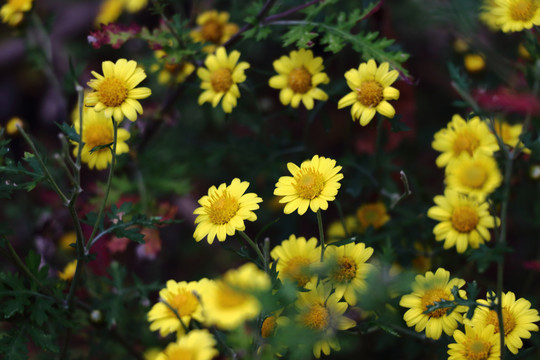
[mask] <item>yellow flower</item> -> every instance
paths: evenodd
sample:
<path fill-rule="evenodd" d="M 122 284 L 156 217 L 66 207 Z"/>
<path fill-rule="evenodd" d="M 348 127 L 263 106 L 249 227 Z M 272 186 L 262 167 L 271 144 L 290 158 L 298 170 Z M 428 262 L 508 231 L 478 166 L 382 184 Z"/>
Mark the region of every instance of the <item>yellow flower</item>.
<path fill-rule="evenodd" d="M 273 66 L 278 75 L 271 77 L 269 81 L 269 86 L 276 89 L 281 89 L 280 94 L 280 100 L 283 105 L 287 105 L 291 104 L 292 108 L 297 108 L 301 101 L 308 110 L 314 109 L 314 100 L 319 100 L 324 101 L 328 99 L 328 95 L 316 86 L 329 83 L 329 79 L 324 71 L 323 60 L 320 56 L 314 58 L 311 50 L 300 49 L 297 51 L 291 51 L 289 56 L 282 56 L 280 59 L 273 62 Z"/>
<path fill-rule="evenodd" d="M 344 176 L 339 172 L 342 166 L 336 166 L 335 160 L 316 155 L 310 160 L 303 161 L 300 167 L 292 163 L 288 163 L 287 167 L 292 176 L 283 176 L 279 178 L 274 191 L 274 195 L 283 196 L 279 203 L 286 203 L 284 210 L 284 214 L 289 214 L 297 210 L 300 215 L 303 215 L 309 207 L 314 213 L 320 209 L 325 211 L 328 207 L 328 201 L 333 201 L 341 185 L 339 182 Z"/>
<path fill-rule="evenodd" d="M 503 325 L 505 336 L 505 344 L 513 354 L 517 354 L 519 349 L 524 345 L 521 339 L 529 339 L 531 336 L 531 331 L 538 331 L 538 326 L 534 323 L 540 321 L 540 317 L 536 309 L 531 309 L 531 304 L 528 300 L 521 298 L 517 300 L 513 292 L 502 293 L 502 303 Z M 491 310 L 487 307 L 479 306 L 475 309 L 474 315 L 470 322 L 475 327 L 484 328 L 493 324 L 495 334 L 497 334 L 497 343 L 499 343 L 499 327 L 498 316 L 495 310 Z M 482 304 L 489 305 L 488 301 L 481 299 L 477 301 Z"/>
<path fill-rule="evenodd" d="M 14 26 L 18 25 L 23 19 L 23 13 L 31 10 L 33 0 L 8 0 L 0 9 L 0 15 L 2 18 L 2 22 Z"/>
<path fill-rule="evenodd" d="M 274 261 L 277 261 L 276 269 L 278 273 L 278 278 L 283 281 L 286 279 L 295 282 L 298 286 L 303 287 L 312 279 L 312 274 L 310 274 L 310 266 L 319 262 L 321 252 L 317 239 L 313 237 L 306 241 L 305 237 L 298 237 L 291 235 L 289 239 L 285 240 L 279 245 L 273 248 L 270 255 Z"/>
<path fill-rule="evenodd" d="M 496 189 L 502 183 L 502 176 L 498 167 L 497 163 L 493 157 L 478 152 L 470 156 L 464 152 L 446 167 L 446 180 L 447 187 L 460 193 L 463 193 L 476 198 L 480 201 L 484 199 Z"/>
<path fill-rule="evenodd" d="M 497 135 L 502 139 L 503 143 L 513 148 L 517 147 L 518 145 L 522 147 L 525 145 L 519 139 L 522 132 L 523 124 L 517 124 L 513 125 L 495 118 L 494 123 L 494 128 Z M 530 149 L 524 147 L 523 152 L 529 154 L 531 153 Z"/>
<path fill-rule="evenodd" d="M 443 197 L 442 195 L 435 196 L 434 201 L 437 206 L 434 206 L 429 209 L 427 215 L 431 218 L 440 222 L 434 227 L 433 232 L 437 241 L 444 241 L 444 249 L 448 249 L 455 246 L 458 253 L 462 253 L 466 251 L 469 245 L 474 249 L 478 248 L 480 244 L 490 240 L 491 238 L 488 228 L 493 228 L 495 225 L 494 217 L 490 215 L 488 202 L 478 203 L 475 199 L 459 193 L 453 190 L 446 189 Z M 497 225 L 499 221 L 497 217 Z"/>
<path fill-rule="evenodd" d="M 237 25 L 233 23 L 229 23 L 229 12 L 219 12 L 215 10 L 210 10 L 199 15 L 196 20 L 198 27 L 190 32 L 190 35 L 194 42 L 205 43 L 212 43 L 203 48 L 203 51 L 210 53 L 214 52 L 217 46 L 222 45 L 232 37 L 239 29 Z"/>
<path fill-rule="evenodd" d="M 111 119 L 105 117 L 103 112 L 97 112 L 92 108 L 83 108 L 83 122 L 82 141 L 84 144 L 81 154 L 81 161 L 88 164 L 89 169 L 95 168 L 98 170 L 106 169 L 112 161 L 112 145 L 114 138 L 114 127 Z M 117 135 L 116 155 L 127 153 L 129 148 L 126 142 L 130 137 L 130 133 L 126 129 L 118 128 Z M 73 120 L 75 131 L 80 135 L 80 123 L 77 115 Z M 77 158 L 79 149 L 79 143 L 73 142 L 75 146 L 73 150 L 73 155 Z M 102 146 L 111 144 L 111 145 L 92 152 L 90 151 L 98 146 Z"/>
<path fill-rule="evenodd" d="M 472 73 L 476 73 L 480 72 L 484 69 L 486 64 L 483 56 L 479 54 L 466 54 L 464 57 L 464 65 L 468 72 Z"/>
<path fill-rule="evenodd" d="M 498 16 L 494 15 L 492 10 L 494 9 L 496 0 L 483 0 L 483 3 L 480 8 L 480 13 L 479 17 L 482 22 L 488 26 L 491 31 L 496 31 L 501 30 L 501 26 L 498 23 Z"/>
<path fill-rule="evenodd" d="M 19 117 L 13 117 L 7 122 L 5 130 L 7 134 L 10 135 L 15 135 L 19 133 L 18 127 L 19 127 L 23 128 L 25 124 L 24 123 Z"/>
<path fill-rule="evenodd" d="M 187 359 L 192 360 L 210 360 L 219 354 L 218 350 L 216 348 L 216 341 L 211 333 L 206 329 L 194 329 L 184 336 L 178 338 L 175 343 L 170 343 L 163 352 L 162 352 L 156 356 L 155 360 L 183 360 Z"/>
<path fill-rule="evenodd" d="M 314 283 L 311 283 L 306 286 L 311 291 L 305 292 L 300 292 L 296 304 L 298 310 L 297 321 L 304 326 L 318 333 L 320 337 L 318 341 L 314 344 L 313 353 L 316 358 L 320 358 L 321 350 L 326 356 L 330 354 L 331 349 L 340 351 L 340 345 L 335 335 L 338 330 L 346 330 L 356 325 L 354 320 L 348 318 L 343 315 L 348 307 L 347 303 L 339 301 L 339 297 L 334 293 L 330 294 L 332 289 L 331 284 L 320 284 L 316 287 Z"/>
<path fill-rule="evenodd" d="M 348 233 L 350 237 L 352 233 L 358 231 L 358 219 L 353 215 L 344 217 L 344 224 L 341 220 L 337 220 L 333 222 L 328 226 L 326 243 L 329 244 L 346 239 L 347 233 Z M 345 231 L 344 225 L 346 229 Z"/>
<path fill-rule="evenodd" d="M 452 343 L 448 345 L 448 360 L 500 360 L 500 344 L 498 335 L 494 334 L 492 325 L 485 327 L 472 327 L 468 325 L 465 325 L 465 333 L 457 329 L 453 334 L 454 339 L 457 343 Z"/>
<path fill-rule="evenodd" d="M 367 249 L 363 243 L 351 243 L 341 246 L 327 246 L 324 261 L 332 266 L 329 274 L 326 280 L 334 286 L 336 296 L 340 299 L 344 298 L 347 303 L 352 306 L 356 305 L 357 301 L 357 293 L 366 288 L 366 277 L 373 265 L 365 263 L 373 253 L 373 248 L 369 247 Z"/>
<path fill-rule="evenodd" d="M 67 264 L 63 270 L 58 272 L 58 277 L 63 280 L 67 281 L 73 279 L 76 269 L 77 264 L 77 260 L 73 260 Z"/>
<path fill-rule="evenodd" d="M 227 235 L 232 236 L 238 230 L 243 231 L 245 227 L 244 221 L 254 221 L 258 218 L 253 211 L 259 208 L 258 203 L 263 201 L 254 193 L 245 193 L 249 185 L 247 181 L 241 182 L 239 179 L 235 178 L 228 187 L 225 183 L 220 184 L 217 189 L 214 185 L 209 189 L 208 194 L 204 196 L 198 201 L 201 206 L 194 211 L 194 214 L 198 215 L 194 222 L 197 226 L 193 235 L 196 241 L 201 241 L 205 236 L 210 245 L 213 243 L 215 236 L 221 242 L 225 241 Z"/>
<path fill-rule="evenodd" d="M 148 2 L 148 0 L 124 0 L 124 5 L 126 10 L 131 13 L 135 13 L 141 10 L 147 6 Z"/>
<path fill-rule="evenodd" d="M 359 65 L 358 69 L 351 69 L 344 74 L 348 85 L 352 91 L 338 101 L 338 109 L 353 105 L 351 106 L 351 115 L 354 120 L 359 119 L 360 124 L 363 126 L 367 125 L 373 118 L 377 112 L 386 117 L 393 118 L 395 114 L 395 110 L 387 100 L 394 100 L 398 99 L 400 94 L 398 90 L 390 86 L 397 79 L 399 75 L 398 71 L 394 70 L 389 71 L 389 64 L 385 62 L 378 66 L 373 59 Z"/>
<path fill-rule="evenodd" d="M 501 29 L 504 32 L 517 32 L 526 29 L 530 29 L 534 26 L 540 25 L 540 2 L 537 0 L 496 0 L 484 3 L 482 20 L 488 23 L 489 27 Z"/>
<path fill-rule="evenodd" d="M 104 0 L 101 4 L 97 15 L 95 21 L 94 20 L 95 25 L 105 24 L 106 25 L 117 20 L 122 13 L 123 8 L 124 4 L 124 0 Z"/>
<path fill-rule="evenodd" d="M 211 102 L 213 107 L 216 107 L 221 99 L 223 112 L 230 113 L 237 104 L 237 100 L 240 96 L 240 92 L 237 84 L 244 82 L 246 78 L 244 71 L 251 66 L 246 62 L 238 62 L 240 55 L 239 51 L 234 51 L 228 56 L 224 46 L 217 49 L 215 54 L 208 55 L 204 63 L 206 68 L 202 67 L 198 68 L 197 73 L 198 77 L 202 80 L 201 87 L 204 90 L 198 98 L 198 104 L 201 105 L 207 102 Z"/>
<path fill-rule="evenodd" d="M 366 230 L 370 225 L 375 229 L 380 228 L 390 220 L 385 204 L 381 202 L 377 202 L 373 203 L 368 203 L 361 206 L 357 211 L 356 215 L 361 227 L 361 231 Z"/>
<path fill-rule="evenodd" d="M 191 63 L 183 61 L 179 62 L 175 62 L 173 59 L 169 59 L 168 55 L 163 50 L 159 50 L 154 53 L 156 58 L 160 62 L 157 64 L 153 64 L 150 68 L 152 72 L 158 72 L 158 83 L 163 84 L 167 84 L 171 82 L 181 83 L 185 81 L 193 72 L 195 70 L 195 66 Z"/>
<path fill-rule="evenodd" d="M 428 306 L 435 305 L 435 303 L 444 300 L 455 300 L 450 290 L 455 286 L 461 288 L 466 282 L 462 279 L 456 278 L 450 279 L 450 273 L 446 270 L 442 268 L 438 268 L 435 274 L 429 270 L 425 275 L 416 275 L 415 281 L 412 285 L 412 293 L 402 296 L 400 303 L 401 307 L 409 308 L 404 315 L 404 319 L 409 327 L 415 326 L 415 331 L 422 332 L 425 328 L 426 337 L 438 340 L 444 330 L 447 335 L 451 336 L 463 319 L 462 315 L 468 308 L 464 306 L 457 306 L 449 315 L 446 309 L 438 309 L 425 314 L 424 312 L 428 310 Z M 461 296 L 465 297 L 465 290 L 459 290 Z"/>
<path fill-rule="evenodd" d="M 490 131 L 486 123 L 481 121 L 479 117 L 474 117 L 467 122 L 460 116 L 456 114 L 452 118 L 451 122 L 448 123 L 447 128 L 443 128 L 434 135 L 434 140 L 432 144 L 433 149 L 442 153 L 437 157 L 436 161 L 437 167 L 444 167 L 451 161 L 459 156 L 463 152 L 467 152 L 471 157 L 474 152 L 479 151 L 487 155 L 492 155 L 499 148 L 495 137 Z"/>
<path fill-rule="evenodd" d="M 73 251 L 76 249 L 72 247 L 71 248 L 70 244 L 75 244 L 76 242 L 76 234 L 73 230 L 62 235 L 60 239 L 58 244 L 61 249 Z"/>
<path fill-rule="evenodd" d="M 117 122 L 121 122 L 125 116 L 132 121 L 137 120 L 137 113 L 142 114 L 144 110 L 138 100 L 146 98 L 151 95 L 151 89 L 144 87 L 136 88 L 137 85 L 146 78 L 146 74 L 141 68 L 137 67 L 137 63 L 133 60 L 119 59 L 114 63 L 110 61 L 102 62 L 103 76 L 94 71 L 91 72 L 95 78 L 89 81 L 88 86 L 95 90 L 86 97 L 85 102 L 86 106 L 93 106 L 97 112 L 104 112 L 105 117 L 109 118 L 114 117 Z"/>
<path fill-rule="evenodd" d="M 236 269 L 230 270 L 219 280 L 217 280 L 209 287 L 203 300 L 204 309 L 208 325 L 215 325 L 221 329 L 228 330 L 234 329 L 241 325 L 244 321 L 253 319 L 261 312 L 261 305 L 254 293 L 270 290 L 270 280 L 267 274 L 260 270 L 252 263 L 247 263 Z"/>
<path fill-rule="evenodd" d="M 191 319 L 195 319 L 199 321 L 203 321 L 202 312 L 202 307 L 199 299 L 210 285 L 211 281 L 205 278 L 197 282 L 193 281 L 188 283 L 184 281 L 178 282 L 171 280 L 167 281 L 166 287 L 159 292 L 161 302 L 155 304 L 148 313 L 148 320 L 150 323 L 150 330 L 153 331 L 159 330 L 161 336 L 165 336 L 176 331 L 180 334 L 184 334 L 185 330 L 174 311 L 180 316 L 185 326 L 189 327 Z"/>

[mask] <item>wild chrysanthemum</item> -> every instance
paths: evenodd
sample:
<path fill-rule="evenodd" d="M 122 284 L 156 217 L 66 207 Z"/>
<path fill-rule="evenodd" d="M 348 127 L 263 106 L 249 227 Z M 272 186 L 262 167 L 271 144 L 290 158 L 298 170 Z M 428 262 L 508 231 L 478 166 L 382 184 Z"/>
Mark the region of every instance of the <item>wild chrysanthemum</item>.
<path fill-rule="evenodd" d="M 185 326 L 189 327 L 191 319 L 195 319 L 199 321 L 203 321 L 202 308 L 200 301 L 202 295 L 211 284 L 210 280 L 204 278 L 197 282 L 193 281 L 188 283 L 184 281 L 178 282 L 171 280 L 167 281 L 166 287 L 160 291 L 160 301 L 153 306 L 148 313 L 148 320 L 150 323 L 150 330 L 153 331 L 159 330 L 161 336 L 165 336 L 176 331 L 180 334 L 184 334 L 185 330 L 182 325 L 175 312 L 179 315 Z"/>
<path fill-rule="evenodd" d="M 169 59 L 168 55 L 162 50 L 156 50 L 154 54 L 159 63 L 154 64 L 149 68 L 153 72 L 158 72 L 158 82 L 161 84 L 168 84 L 171 82 L 181 83 L 185 81 L 187 77 L 192 74 L 195 69 L 195 67 L 192 63 L 184 61 L 177 62 L 172 59 Z"/>
<path fill-rule="evenodd" d="M 344 74 L 348 85 L 352 91 L 338 101 L 338 109 L 353 105 L 351 106 L 351 115 L 354 120 L 359 119 L 360 124 L 363 126 L 367 125 L 373 118 L 377 112 L 386 117 L 393 118 L 395 114 L 395 110 L 387 100 L 395 100 L 399 98 L 399 91 L 391 86 L 399 75 L 398 71 L 394 70 L 389 71 L 389 64 L 385 62 L 378 66 L 373 59 L 359 65 L 358 69 L 351 69 Z"/>
<path fill-rule="evenodd" d="M 520 139 L 519 139 L 522 132 L 523 126 L 522 124 L 518 124 L 512 125 L 506 122 L 496 119 L 494 121 L 494 128 L 497 134 L 501 139 L 503 143 L 513 148 L 520 146 L 524 146 Z M 530 149 L 524 148 L 522 152 L 530 154 Z"/>
<path fill-rule="evenodd" d="M 319 262 L 321 251 L 317 239 L 313 237 L 307 240 L 303 237 L 298 237 L 291 235 L 289 239 L 285 240 L 279 245 L 273 248 L 270 255 L 274 261 L 277 261 L 276 269 L 278 272 L 278 278 L 283 281 L 286 279 L 290 281 L 296 282 L 298 286 L 305 287 L 312 277 L 310 266 Z"/>
<path fill-rule="evenodd" d="M 121 122 L 125 116 L 132 121 L 137 120 L 137 113 L 142 115 L 143 109 L 138 100 L 146 98 L 151 95 L 151 89 L 144 87 L 136 88 L 137 85 L 147 77 L 144 70 L 138 67 L 136 62 L 132 60 L 120 59 L 114 63 L 110 61 L 104 61 L 102 64 L 103 76 L 92 70 L 92 73 L 95 78 L 89 81 L 88 86 L 95 90 L 86 96 L 85 103 L 88 106 L 93 106 L 97 112 L 104 112 L 105 117 L 109 118 L 114 117 L 117 122 Z"/>
<path fill-rule="evenodd" d="M 495 4 L 496 0 L 484 0 L 480 8 L 480 12 L 479 17 L 482 22 L 488 26 L 490 30 L 495 31 L 501 30 L 501 26 L 498 23 L 498 16 L 494 15 L 492 10 L 494 9 Z"/>
<path fill-rule="evenodd" d="M 435 196 L 434 201 L 436 205 L 429 209 L 427 215 L 431 218 L 440 222 L 434 227 L 433 232 L 437 241 L 444 241 L 444 248 L 448 249 L 455 246 L 458 253 L 462 253 L 466 251 L 469 246 L 475 250 L 479 245 L 491 239 L 489 228 L 494 228 L 495 224 L 494 218 L 489 212 L 489 206 L 487 202 L 480 203 L 474 198 L 459 193 L 453 190 L 446 189 L 444 195 Z"/>
<path fill-rule="evenodd" d="M 297 321 L 307 328 L 316 331 L 320 338 L 314 345 L 313 352 L 316 358 L 320 358 L 321 352 L 326 355 L 330 354 L 331 349 L 340 350 L 340 345 L 335 335 L 338 330 L 346 330 L 356 325 L 354 320 L 348 318 L 343 315 L 348 307 L 347 303 L 339 301 L 339 297 L 335 293 L 331 293 L 332 288 L 330 284 L 320 284 L 317 286 L 311 282 L 307 287 L 311 291 L 305 292 L 300 292 L 296 303 L 296 307 L 298 311 Z"/>
<path fill-rule="evenodd" d="M 365 263 L 373 253 L 373 248 L 367 247 L 362 243 L 351 243 L 341 246 L 327 246 L 324 261 L 332 266 L 326 280 L 332 284 L 338 299 L 344 298 L 347 303 L 352 306 L 356 305 L 357 301 L 357 292 L 366 289 L 366 277 L 373 265 Z"/>
<path fill-rule="evenodd" d="M 215 325 L 221 329 L 228 330 L 234 329 L 241 325 L 244 321 L 255 318 L 261 312 L 261 304 L 253 293 L 255 292 L 268 291 L 270 288 L 270 280 L 267 274 L 260 270 L 252 263 L 247 263 L 236 269 L 230 270 L 219 280 L 217 280 L 209 287 L 203 300 L 204 311 L 206 316 L 206 322 L 210 325 Z"/>
<path fill-rule="evenodd" d="M 521 31 L 525 29 L 530 29 L 534 26 L 540 25 L 540 1 L 536 0 L 495 0 L 493 1 L 484 3 L 481 19 L 486 22 L 493 28 L 498 28 L 505 32 L 514 32 Z"/>
<path fill-rule="evenodd" d="M 274 191 L 274 195 L 283 196 L 279 203 L 286 203 L 284 210 L 284 214 L 289 214 L 297 210 L 300 215 L 303 215 L 309 207 L 314 213 L 320 209 L 325 211 L 328 207 L 328 201 L 333 201 L 341 185 L 339 182 L 344 176 L 339 172 L 342 166 L 336 166 L 335 160 L 316 155 L 310 160 L 303 161 L 300 167 L 292 163 L 288 163 L 287 167 L 292 176 L 283 176 L 279 178 Z"/>
<path fill-rule="evenodd" d="M 269 81 L 269 86 L 276 89 L 281 89 L 279 97 L 281 102 L 285 106 L 291 104 L 292 108 L 297 108 L 301 101 L 308 110 L 314 109 L 314 100 L 319 100 L 324 101 L 328 99 L 328 95 L 322 90 L 317 85 L 329 83 L 329 79 L 324 71 L 323 60 L 320 56 L 314 58 L 311 50 L 300 49 L 297 51 L 291 51 L 289 56 L 283 56 L 279 59 L 273 62 L 273 66 L 278 75 L 271 77 Z"/>
<path fill-rule="evenodd" d="M 451 290 L 454 286 L 461 288 L 466 282 L 462 279 L 456 278 L 450 279 L 450 272 L 442 268 L 438 268 L 435 274 L 429 270 L 425 275 L 417 275 L 412 286 L 413 293 L 402 296 L 400 303 L 401 307 L 409 308 L 404 315 L 404 319 L 409 327 L 415 326 L 415 331 L 422 332 L 425 328 L 426 336 L 435 340 L 439 339 L 443 331 L 450 336 L 462 321 L 463 317 L 462 315 L 468 308 L 464 306 L 457 306 L 449 315 L 446 309 L 438 309 L 425 314 L 424 312 L 428 310 L 428 306 L 434 305 L 443 300 L 453 300 L 454 296 L 452 295 Z M 465 291 L 460 290 L 460 295 L 465 297 Z"/>
<path fill-rule="evenodd" d="M 241 182 L 239 179 L 235 178 L 228 187 L 225 182 L 217 188 L 213 186 L 209 189 L 208 194 L 204 196 L 198 201 L 201 206 L 194 211 L 194 214 L 198 215 L 194 222 L 197 226 L 193 235 L 196 241 L 200 241 L 206 236 L 209 244 L 213 243 L 215 236 L 221 242 L 225 241 L 227 235 L 232 236 L 238 230 L 243 231 L 245 227 L 244 221 L 254 221 L 258 218 L 253 211 L 258 209 L 262 199 L 254 193 L 245 193 L 249 185 L 247 181 Z"/>
<path fill-rule="evenodd" d="M 204 62 L 205 66 L 198 68 L 197 73 L 198 77 L 202 80 L 201 87 L 204 90 L 198 98 L 199 105 L 210 101 L 215 108 L 221 100 L 223 112 L 230 113 L 237 103 L 237 99 L 241 95 L 237 84 L 244 82 L 246 78 L 244 71 L 251 66 L 246 62 L 237 63 L 241 54 L 237 51 L 232 51 L 229 56 L 223 46 L 217 49 L 215 54 L 208 55 Z"/>
<path fill-rule="evenodd" d="M 7 0 L 5 4 L 0 8 L 0 15 L 2 18 L 2 22 L 7 24 L 11 26 L 16 26 L 22 21 L 24 13 L 30 11 L 32 7 L 33 0 Z"/>
<path fill-rule="evenodd" d="M 485 122 L 481 121 L 479 117 L 474 117 L 466 122 L 461 116 L 456 114 L 448 124 L 447 127 L 442 129 L 435 134 L 432 144 L 433 149 L 442 153 L 436 158 L 436 165 L 439 167 L 444 167 L 451 161 L 456 158 L 463 152 L 465 152 L 472 156 L 474 152 L 478 151 L 490 156 L 499 149 L 495 136 L 490 132 L 489 128 Z"/>
<path fill-rule="evenodd" d="M 469 325 L 465 325 L 465 333 L 457 329 L 453 334 L 454 339 L 457 343 L 452 343 L 448 345 L 448 360 L 496 360 L 500 359 L 500 344 L 498 335 L 494 334 L 492 325 L 485 327 L 472 327 Z"/>
<path fill-rule="evenodd" d="M 155 360 L 183 360 L 187 359 L 192 360 L 210 360 L 217 356 L 219 352 L 216 348 L 216 341 L 211 333 L 206 329 L 194 329 L 184 336 L 180 337 L 174 342 L 169 344 L 164 351 L 158 354 Z"/>
<path fill-rule="evenodd" d="M 58 277 L 66 281 L 71 280 L 74 276 L 76 269 L 77 264 L 77 260 L 73 260 L 66 265 L 63 270 L 58 272 Z"/>
<path fill-rule="evenodd" d="M 190 35 L 194 42 L 209 43 L 211 44 L 206 46 L 202 50 L 208 53 L 213 53 L 216 47 L 223 44 L 231 38 L 239 29 L 237 25 L 233 23 L 229 23 L 229 12 L 219 12 L 215 10 L 210 10 L 199 15 L 196 20 L 198 27 L 190 32 Z"/>
<path fill-rule="evenodd" d="M 385 204 L 381 202 L 376 202 L 374 203 L 369 203 L 361 205 L 358 209 L 356 213 L 357 218 L 360 224 L 361 231 L 365 231 L 370 225 L 375 229 L 380 228 L 390 220 Z"/>
<path fill-rule="evenodd" d="M 534 323 L 540 321 L 540 317 L 536 309 L 531 309 L 531 303 L 522 297 L 517 300 L 513 292 L 502 293 L 502 303 L 503 325 L 505 336 L 505 344 L 513 354 L 517 354 L 519 349 L 523 348 L 523 343 L 521 339 L 529 339 L 531 336 L 531 331 L 539 331 L 539 327 Z M 493 325 L 495 334 L 497 334 L 497 343 L 498 341 L 499 327 L 498 316 L 496 311 L 483 306 L 478 306 L 475 310 L 474 315 L 470 322 L 475 327 L 483 328 L 488 326 Z M 488 301 L 482 299 L 477 301 L 482 304 L 489 305 Z"/>

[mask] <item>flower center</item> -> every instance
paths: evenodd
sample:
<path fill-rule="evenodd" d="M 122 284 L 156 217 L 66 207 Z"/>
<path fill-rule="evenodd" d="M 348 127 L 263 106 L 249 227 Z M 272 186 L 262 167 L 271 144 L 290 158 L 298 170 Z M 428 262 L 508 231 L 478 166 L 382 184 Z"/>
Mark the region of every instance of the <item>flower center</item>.
<path fill-rule="evenodd" d="M 357 100 L 363 105 L 370 108 L 376 107 L 383 99 L 383 89 L 382 85 L 378 82 L 374 80 L 369 80 L 362 83 L 359 89 L 357 89 Z"/>
<path fill-rule="evenodd" d="M 83 140 L 87 145 L 90 150 L 98 146 L 101 146 L 113 143 L 113 132 L 111 128 L 107 122 L 98 122 L 84 128 L 83 136 Z M 108 149 L 104 148 L 97 151 L 99 152 L 104 151 L 108 151 Z"/>
<path fill-rule="evenodd" d="M 489 358 L 490 352 L 492 345 L 488 342 L 482 339 L 476 338 L 472 339 L 468 339 L 464 342 L 465 352 L 465 358 L 469 360 L 486 360 Z"/>
<path fill-rule="evenodd" d="M 427 311 L 427 307 L 433 305 L 437 302 L 439 302 L 442 300 L 449 300 L 449 296 L 445 291 L 441 289 L 436 288 L 428 290 L 422 297 L 421 300 L 421 304 L 423 311 Z M 443 308 L 442 309 L 438 309 L 426 314 L 430 317 L 437 318 L 444 316 L 446 313 L 447 309 Z"/>
<path fill-rule="evenodd" d="M 509 334 L 516 326 L 516 322 L 514 317 L 509 311 L 506 306 L 502 308 L 503 318 L 503 324 L 505 336 Z M 497 312 L 494 310 L 490 310 L 486 318 L 486 325 L 490 324 L 494 325 L 495 333 L 499 333 L 499 324 Z"/>
<path fill-rule="evenodd" d="M 195 295 L 190 291 L 182 290 L 177 294 L 169 301 L 169 305 L 177 311 L 180 316 L 185 316 L 193 314 L 199 306 L 199 302 Z"/>
<path fill-rule="evenodd" d="M 537 8 L 536 4 L 532 1 L 528 0 L 517 0 L 511 4 L 509 9 L 510 13 L 510 17 L 515 21 L 529 21 L 533 18 Z"/>
<path fill-rule="evenodd" d="M 329 314 L 327 309 L 321 304 L 315 304 L 302 316 L 301 320 L 304 325 L 312 329 L 317 330 L 323 330 L 328 327 L 329 318 Z"/>
<path fill-rule="evenodd" d="M 109 78 L 105 78 L 99 87 L 98 92 L 99 99 L 102 103 L 108 107 L 118 107 L 124 102 L 128 95 L 128 90 L 124 81 L 114 77 Z"/>
<path fill-rule="evenodd" d="M 293 69 L 288 76 L 288 86 L 296 93 L 303 94 L 310 90 L 312 85 L 311 82 L 312 77 L 310 73 L 304 66 Z"/>
<path fill-rule="evenodd" d="M 324 187 L 324 178 L 319 172 L 310 168 L 308 169 L 303 169 L 297 173 L 296 177 L 296 182 L 294 185 L 295 190 L 301 198 L 308 199 L 312 200 L 320 195 Z"/>
<path fill-rule="evenodd" d="M 191 349 L 187 349 L 179 347 L 175 347 L 171 350 L 167 351 L 167 357 L 165 357 L 169 360 L 193 360 L 197 358 L 196 356 Z"/>
<path fill-rule="evenodd" d="M 201 31 L 203 37 L 206 41 L 211 42 L 215 44 L 219 44 L 223 35 L 223 25 L 218 22 L 214 20 L 209 20 L 203 24 Z"/>
<path fill-rule="evenodd" d="M 342 283 L 349 282 L 356 277 L 357 271 L 357 267 L 356 263 L 352 257 L 346 256 L 341 256 L 337 261 L 336 269 L 332 274 L 332 278 L 336 281 Z"/>
<path fill-rule="evenodd" d="M 218 302 L 220 308 L 228 309 L 237 307 L 247 302 L 249 298 L 249 295 L 241 292 L 237 291 L 228 285 L 223 283 L 219 285 Z"/>
<path fill-rule="evenodd" d="M 211 75 L 210 81 L 214 91 L 218 93 L 223 92 L 227 92 L 233 84 L 232 74 L 231 70 L 225 68 L 221 68 L 214 71 Z"/>
<path fill-rule="evenodd" d="M 307 258 L 300 256 L 296 256 L 298 257 L 294 257 L 288 261 L 286 266 L 281 270 L 283 275 L 284 276 L 293 280 L 297 282 L 299 287 L 303 287 L 309 282 L 310 278 L 306 272 L 306 267 L 311 264 L 311 261 Z"/>
<path fill-rule="evenodd" d="M 273 335 L 276 325 L 276 317 L 274 316 L 270 316 L 265 318 L 261 327 L 261 335 L 263 338 L 267 338 Z"/>
<path fill-rule="evenodd" d="M 456 207 L 452 213 L 451 220 L 453 228 L 461 233 L 468 233 L 475 229 L 478 224 L 479 220 L 478 216 L 475 210 L 467 206 L 462 206 L 460 207 Z"/>
<path fill-rule="evenodd" d="M 467 131 L 463 131 L 460 133 L 458 133 L 456 138 L 453 144 L 453 149 L 455 156 L 459 155 L 463 151 L 467 151 L 472 157 L 473 152 L 477 149 L 480 143 L 478 137 L 471 133 Z"/>
<path fill-rule="evenodd" d="M 476 189 L 482 188 L 486 181 L 488 175 L 486 171 L 483 167 L 474 165 L 469 166 L 465 168 L 461 178 L 463 184 L 468 187 Z"/>
<path fill-rule="evenodd" d="M 223 225 L 228 223 L 236 214 L 239 208 L 238 200 L 231 196 L 229 194 L 226 190 L 219 196 L 214 195 L 210 200 L 209 216 L 212 223 L 218 225 Z"/>

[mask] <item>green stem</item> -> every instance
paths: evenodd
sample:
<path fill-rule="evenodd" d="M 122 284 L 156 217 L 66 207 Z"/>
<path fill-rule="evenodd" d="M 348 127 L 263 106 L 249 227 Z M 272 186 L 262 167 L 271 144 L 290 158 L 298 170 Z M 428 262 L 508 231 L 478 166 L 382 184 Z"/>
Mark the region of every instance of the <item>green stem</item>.
<path fill-rule="evenodd" d="M 175 308 L 171 305 L 165 300 L 164 299 L 160 299 L 161 302 L 166 305 L 166 307 L 170 309 L 175 315 L 176 317 L 179 321 L 185 333 L 187 333 L 189 332 L 189 328 L 188 327 L 183 320 L 178 312 L 176 308 Z"/>
<path fill-rule="evenodd" d="M 28 268 L 24 262 L 18 255 L 9 241 L 5 236 L 2 236 L 2 240 L 7 244 L 8 251 L 10 256 L 14 262 L 16 266 L 41 288 L 41 284 L 40 282 Z"/>
<path fill-rule="evenodd" d="M 268 273 L 268 267 L 265 258 L 260 249 L 254 241 L 243 231 L 238 231 L 238 232 L 255 251 L 256 252 L 259 259 L 264 267 L 264 271 Z"/>
<path fill-rule="evenodd" d="M 321 254 L 320 261 L 323 262 L 325 249 L 325 243 L 323 227 L 322 219 L 321 210 L 319 209 L 316 214 L 317 214 L 317 218 L 319 234 L 321 250 Z"/>

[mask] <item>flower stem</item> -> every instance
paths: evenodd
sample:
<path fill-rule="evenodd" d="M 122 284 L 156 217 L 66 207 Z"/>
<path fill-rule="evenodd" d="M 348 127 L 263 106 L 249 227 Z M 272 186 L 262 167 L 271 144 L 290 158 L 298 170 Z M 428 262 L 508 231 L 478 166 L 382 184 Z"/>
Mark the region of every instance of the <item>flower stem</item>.
<path fill-rule="evenodd" d="M 6 243 L 8 248 L 9 254 L 16 266 L 23 272 L 33 281 L 39 286 L 37 287 L 41 287 L 40 281 L 36 278 L 28 268 L 26 265 L 18 255 L 9 241 L 5 236 L 2 236 L 2 241 Z"/>
<path fill-rule="evenodd" d="M 268 265 L 266 260 L 260 249 L 254 241 L 243 231 L 237 231 L 255 251 L 264 268 L 264 272 L 268 272 Z"/>
<path fill-rule="evenodd" d="M 320 261 L 322 262 L 324 258 L 325 247 L 325 243 L 323 227 L 322 220 L 321 210 L 319 209 L 317 212 L 317 218 L 319 234 L 321 250 L 321 254 Z"/>

